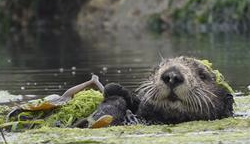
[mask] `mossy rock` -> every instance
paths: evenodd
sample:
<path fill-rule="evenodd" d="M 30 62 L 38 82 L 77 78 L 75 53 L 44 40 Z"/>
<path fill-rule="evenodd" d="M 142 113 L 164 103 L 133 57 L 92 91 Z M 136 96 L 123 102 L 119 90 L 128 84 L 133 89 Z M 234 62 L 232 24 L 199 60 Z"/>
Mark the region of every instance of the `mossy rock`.
<path fill-rule="evenodd" d="M 226 143 L 245 142 L 249 142 L 250 119 L 245 119 L 227 118 L 227 119 L 211 121 L 198 121 L 188 122 L 180 124 L 174 125 L 158 125 L 146 126 L 142 125 L 130 126 L 115 126 L 106 128 L 96 129 L 84 129 L 52 128 L 45 127 L 35 130 L 31 130 L 24 133 L 18 135 L 18 137 L 21 141 L 20 143 L 32 142 L 41 143 L 47 142 L 48 143 L 87 143 L 140 143 L 144 144 L 153 143 L 215 143 L 225 142 Z"/>

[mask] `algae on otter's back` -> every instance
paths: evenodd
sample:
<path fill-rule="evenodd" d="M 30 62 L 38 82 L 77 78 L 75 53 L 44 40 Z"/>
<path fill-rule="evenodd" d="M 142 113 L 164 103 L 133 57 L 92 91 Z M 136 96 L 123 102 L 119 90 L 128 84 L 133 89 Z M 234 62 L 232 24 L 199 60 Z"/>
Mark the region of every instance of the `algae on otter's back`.
<path fill-rule="evenodd" d="M 54 110 L 52 115 L 47 118 L 46 121 L 45 125 L 50 126 L 54 126 L 59 124 L 60 127 L 64 127 L 69 126 L 75 121 L 80 118 L 88 117 L 88 116 L 96 110 L 99 104 L 103 101 L 103 97 L 101 93 L 98 91 L 91 89 L 87 90 L 84 90 L 79 92 L 75 94 L 73 99 L 68 102 L 67 104 L 60 107 Z"/>
<path fill-rule="evenodd" d="M 212 67 L 212 63 L 207 60 L 196 60 L 208 68 L 208 70 L 215 74 L 216 78 L 216 82 L 219 86 L 220 85 L 225 88 L 228 92 L 233 93 L 234 93 L 234 91 L 230 85 L 226 82 L 224 76 L 218 71 L 220 70 L 214 70 Z"/>

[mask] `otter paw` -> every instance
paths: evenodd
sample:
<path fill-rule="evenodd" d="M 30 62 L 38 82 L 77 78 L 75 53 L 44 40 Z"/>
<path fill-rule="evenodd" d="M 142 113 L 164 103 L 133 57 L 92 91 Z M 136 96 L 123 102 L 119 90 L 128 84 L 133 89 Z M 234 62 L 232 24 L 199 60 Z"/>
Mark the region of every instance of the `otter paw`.
<path fill-rule="evenodd" d="M 104 91 L 104 97 L 107 97 L 105 98 L 112 96 L 124 96 L 128 95 L 129 91 L 119 84 L 115 83 L 110 83 L 106 85 L 105 84 Z"/>

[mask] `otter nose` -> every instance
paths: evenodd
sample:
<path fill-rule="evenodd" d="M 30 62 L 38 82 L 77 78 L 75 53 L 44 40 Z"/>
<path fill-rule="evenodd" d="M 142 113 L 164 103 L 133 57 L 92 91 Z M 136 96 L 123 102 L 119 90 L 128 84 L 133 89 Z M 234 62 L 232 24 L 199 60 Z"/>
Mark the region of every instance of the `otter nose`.
<path fill-rule="evenodd" d="M 183 83 L 184 79 L 182 75 L 179 70 L 174 67 L 170 68 L 164 72 L 161 76 L 161 78 L 164 82 L 166 84 L 172 88 L 176 87 L 177 86 L 182 83 Z"/>

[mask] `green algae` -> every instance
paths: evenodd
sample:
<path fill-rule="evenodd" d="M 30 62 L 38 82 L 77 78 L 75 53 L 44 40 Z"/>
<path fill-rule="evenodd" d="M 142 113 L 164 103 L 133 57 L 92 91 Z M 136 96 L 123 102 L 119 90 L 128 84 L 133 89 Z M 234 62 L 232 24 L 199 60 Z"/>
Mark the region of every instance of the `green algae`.
<path fill-rule="evenodd" d="M 224 76 L 218 71 L 220 70 L 214 70 L 212 66 L 212 63 L 207 60 L 197 60 L 196 58 L 197 61 L 201 63 L 208 68 L 209 71 L 215 74 L 216 79 L 216 83 L 226 89 L 229 93 L 233 94 L 234 92 L 234 91 L 230 85 L 226 82 Z"/>
<path fill-rule="evenodd" d="M 60 125 L 58 126 L 65 127 L 72 125 L 73 122 L 80 118 L 85 118 L 87 117 L 95 111 L 100 103 L 103 101 L 103 97 L 101 93 L 92 89 L 89 90 L 85 90 L 81 91 L 74 95 L 74 98 L 71 100 L 65 105 L 64 105 L 57 109 L 53 110 L 53 114 L 47 118 L 46 117 L 46 121 L 45 125 L 48 126 L 55 126 L 57 122 Z"/>
<path fill-rule="evenodd" d="M 214 142 L 216 138 L 224 141 L 233 142 L 240 140 L 244 140 L 248 138 L 249 134 L 250 126 L 250 119 L 244 119 L 228 118 L 226 119 L 211 121 L 198 121 L 188 122 L 180 124 L 174 125 L 158 125 L 146 126 L 142 125 L 128 126 L 115 126 L 106 128 L 96 129 L 82 129 L 54 128 L 44 127 L 40 129 L 26 131 L 26 132 L 19 135 L 18 138 L 22 140 L 21 144 L 30 141 L 34 141 L 38 143 L 42 143 L 46 141 L 50 143 L 71 143 L 83 141 L 97 143 L 153 143 L 151 142 L 160 143 L 185 143 L 187 139 L 191 142 Z"/>
<path fill-rule="evenodd" d="M 40 125 L 44 123 L 44 120 L 34 120 L 30 121 L 16 121 L 12 122 L 4 123 L 0 125 L 0 128 L 6 129 L 12 132 L 26 131 L 24 130 L 26 129 L 30 129 L 32 127 L 36 127 L 36 125 Z"/>
<path fill-rule="evenodd" d="M 66 127 L 70 126 L 77 120 L 81 118 L 86 118 L 96 110 L 99 104 L 103 101 L 103 97 L 101 93 L 98 91 L 91 89 L 87 90 L 83 90 L 75 94 L 72 100 L 71 100 L 66 104 L 52 110 L 29 111 L 24 111 L 13 117 L 11 117 L 11 119 L 9 123 L 5 123 L 5 117 L 8 113 L 11 110 L 6 107 L 1 106 L 0 109 L 0 127 L 3 127 L 11 130 L 12 131 L 17 131 L 35 128 L 41 128 L 42 126 L 46 126 L 55 127 L 53 126 L 62 127 Z"/>
<path fill-rule="evenodd" d="M 26 112 L 21 112 L 21 113 L 17 115 L 17 121 L 33 120 L 36 119 L 43 119 L 46 114 L 46 112 L 48 113 L 48 111 L 40 111 L 32 112 L 34 111 L 24 111 Z"/>
<path fill-rule="evenodd" d="M 6 115 L 10 112 L 11 108 L 7 106 L 3 106 L 5 105 L 1 106 L 0 107 L 0 125 L 4 123 L 5 123 L 5 119 Z"/>

